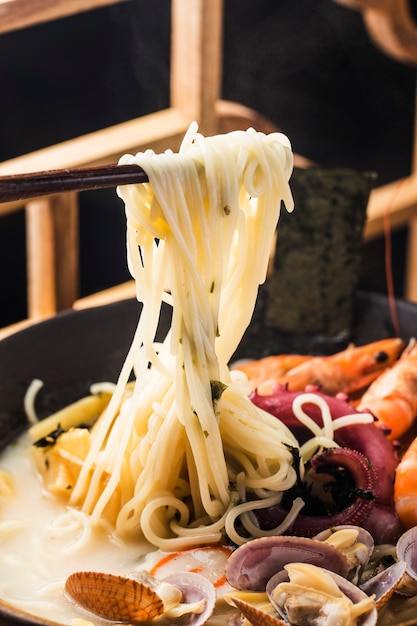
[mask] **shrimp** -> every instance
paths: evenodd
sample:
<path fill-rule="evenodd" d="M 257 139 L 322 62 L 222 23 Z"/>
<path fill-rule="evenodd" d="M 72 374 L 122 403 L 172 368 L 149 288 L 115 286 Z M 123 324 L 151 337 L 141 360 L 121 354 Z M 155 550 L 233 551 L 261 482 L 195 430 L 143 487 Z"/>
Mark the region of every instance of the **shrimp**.
<path fill-rule="evenodd" d="M 417 525 L 417 436 L 409 446 L 396 469 L 394 487 L 394 503 L 396 512 L 406 529 Z"/>
<path fill-rule="evenodd" d="M 392 338 L 373 342 L 364 346 L 355 346 L 351 345 L 346 349 L 331 356 L 323 357 L 309 357 L 282 375 L 275 375 L 272 369 L 273 359 L 266 364 L 262 358 L 258 380 L 258 393 L 260 393 L 260 376 L 264 376 L 264 383 L 262 387 L 262 394 L 271 393 L 277 384 L 285 385 L 291 391 L 304 391 L 308 385 L 317 385 L 324 394 L 335 395 L 340 392 L 351 395 L 368 386 L 378 375 L 382 370 L 395 362 L 404 346 L 404 342 L 399 338 Z M 250 374 L 250 381 L 255 381 L 255 364 Z M 283 360 L 283 355 L 276 357 L 279 361 Z"/>
<path fill-rule="evenodd" d="M 314 357 L 308 355 L 294 354 L 283 354 L 279 355 L 269 356 L 260 359 L 234 364 L 232 369 L 243 371 L 246 375 L 253 389 L 257 389 L 258 393 L 262 395 L 267 395 L 271 392 L 277 380 L 295 367 L 309 360 Z"/>
<path fill-rule="evenodd" d="M 417 416 L 417 344 L 414 339 L 406 349 L 396 363 L 377 378 L 363 395 L 357 407 L 359 411 L 368 410 L 377 418 L 376 425 L 391 430 L 387 438 L 394 440 L 402 436 L 412 425 Z"/>

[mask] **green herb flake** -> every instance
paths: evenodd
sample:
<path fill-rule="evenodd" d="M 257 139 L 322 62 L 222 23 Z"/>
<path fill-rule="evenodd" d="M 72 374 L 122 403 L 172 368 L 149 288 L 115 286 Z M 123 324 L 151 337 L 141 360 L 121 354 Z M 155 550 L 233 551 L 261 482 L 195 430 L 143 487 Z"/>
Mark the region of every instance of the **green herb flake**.
<path fill-rule="evenodd" d="M 220 381 L 210 381 L 211 389 L 211 394 L 213 403 L 217 402 L 221 397 L 223 393 L 227 388 L 227 385 L 223 383 Z"/>

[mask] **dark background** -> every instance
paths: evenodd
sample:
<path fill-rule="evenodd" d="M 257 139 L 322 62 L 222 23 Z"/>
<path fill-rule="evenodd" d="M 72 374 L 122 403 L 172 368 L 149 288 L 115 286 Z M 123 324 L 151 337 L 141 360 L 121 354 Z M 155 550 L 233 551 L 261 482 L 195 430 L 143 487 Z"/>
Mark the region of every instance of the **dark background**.
<path fill-rule="evenodd" d="M 327 167 L 348 167 L 378 173 L 378 185 L 409 174 L 411 168 L 416 69 L 391 59 L 371 43 L 359 13 L 327 0 L 225 0 L 223 97 L 252 107 L 270 118 L 290 137 L 295 152 Z M 169 106 L 170 0 L 131 0 L 120 4 L 0 36 L 0 161 Z M 80 289 L 83 296 L 128 279 L 125 257 L 125 223 L 123 211 L 113 190 L 81 193 L 80 231 L 81 259 Z M 23 318 L 26 313 L 25 239 L 23 211 L 0 219 L 0 327 Z M 360 288 L 384 293 L 386 289 L 384 263 L 384 240 L 377 240 L 364 245 L 360 283 Z M 402 295 L 403 283 L 404 249 L 407 233 L 401 230 L 393 234 L 394 252 L 394 282 L 397 295 Z"/>

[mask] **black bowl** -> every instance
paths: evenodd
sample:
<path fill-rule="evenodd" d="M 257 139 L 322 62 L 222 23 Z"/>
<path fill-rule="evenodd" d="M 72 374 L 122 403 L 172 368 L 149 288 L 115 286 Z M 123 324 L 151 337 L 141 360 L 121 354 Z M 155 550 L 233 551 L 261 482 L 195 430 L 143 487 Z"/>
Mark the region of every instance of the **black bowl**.
<path fill-rule="evenodd" d="M 36 401 L 36 409 L 40 417 L 44 417 L 87 394 L 91 384 L 98 381 L 116 381 L 134 334 L 141 308 L 137 301 L 132 299 L 100 307 L 77 311 L 64 312 L 50 319 L 30 327 L 0 341 L 0 449 L 24 428 L 26 420 L 23 409 L 23 397 L 30 383 L 35 377 L 43 381 L 44 386 Z M 160 338 L 165 336 L 169 326 L 170 314 L 168 307 L 164 307 L 160 325 Z"/>
<path fill-rule="evenodd" d="M 101 307 L 78 311 L 62 313 L 51 319 L 37 324 L 0 341 L 0 450 L 26 427 L 26 420 L 23 408 L 23 399 L 29 385 L 34 378 L 42 379 L 44 385 L 36 401 L 37 414 L 44 417 L 87 394 L 92 383 L 105 380 L 116 381 L 131 342 L 140 312 L 140 307 L 136 300 L 127 300 Z M 359 293 L 356 298 L 353 329 L 350 339 L 358 345 L 396 335 L 387 297 L 373 294 Z M 402 338 L 407 339 L 417 335 L 417 305 L 402 301 L 396 302 Z M 239 348 L 238 357 L 245 354 L 247 344 L 253 350 L 255 331 L 260 353 L 265 354 L 263 331 L 252 325 L 248 330 Z M 28 617 L 0 606 L 0 626 L 6 626 L 15 622 L 29 624 Z M 164 306 L 160 320 L 159 339 L 166 335 L 170 322 L 170 309 Z M 46 622 L 35 618 L 30 623 L 41 624 Z"/>

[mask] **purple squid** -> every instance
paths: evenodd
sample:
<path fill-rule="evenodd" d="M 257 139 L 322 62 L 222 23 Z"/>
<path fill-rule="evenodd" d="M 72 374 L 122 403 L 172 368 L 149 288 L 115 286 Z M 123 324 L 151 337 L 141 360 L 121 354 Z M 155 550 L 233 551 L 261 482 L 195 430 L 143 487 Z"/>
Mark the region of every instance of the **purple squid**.
<path fill-rule="evenodd" d="M 344 426 L 335 430 L 334 439 L 340 447 L 328 449 L 311 459 L 311 470 L 317 474 L 323 473 L 335 477 L 339 472 L 340 480 L 348 478 L 351 485 L 350 495 L 345 500 L 345 505 L 332 510 L 322 506 L 312 512 L 301 512 L 287 531 L 288 534 L 307 536 L 311 537 L 327 527 L 345 524 L 360 525 L 369 531 L 377 543 L 394 543 L 403 532 L 403 528 L 393 506 L 393 482 L 398 459 L 395 447 L 387 438 L 383 431 L 371 423 Z M 296 417 L 293 411 L 293 401 L 304 392 L 291 392 L 283 387 L 269 395 L 260 395 L 255 391 L 250 396 L 253 403 L 278 418 L 289 427 L 301 445 L 313 435 Z M 359 413 L 345 396 L 330 397 L 310 386 L 306 391 L 319 395 L 328 405 L 333 420 L 348 415 Z M 262 529 L 269 529 L 279 524 L 284 518 L 287 512 L 284 499 L 283 503 L 256 513 Z M 315 404 L 306 402 L 302 408 L 317 424 L 321 424 L 321 411 Z"/>

